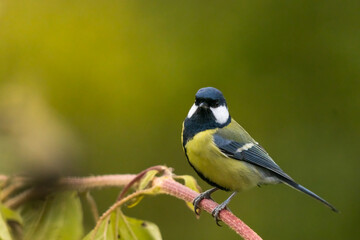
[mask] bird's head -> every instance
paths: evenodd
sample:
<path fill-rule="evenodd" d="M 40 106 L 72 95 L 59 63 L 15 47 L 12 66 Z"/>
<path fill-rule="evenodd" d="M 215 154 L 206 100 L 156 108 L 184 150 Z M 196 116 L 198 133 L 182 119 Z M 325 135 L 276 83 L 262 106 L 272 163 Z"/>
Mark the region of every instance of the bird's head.
<path fill-rule="evenodd" d="M 204 123 L 213 125 L 218 127 L 229 124 L 230 119 L 230 115 L 228 110 L 226 101 L 221 91 L 215 88 L 211 87 L 206 87 L 199 89 L 195 96 L 195 102 L 189 111 L 187 118 L 200 123 Z"/>

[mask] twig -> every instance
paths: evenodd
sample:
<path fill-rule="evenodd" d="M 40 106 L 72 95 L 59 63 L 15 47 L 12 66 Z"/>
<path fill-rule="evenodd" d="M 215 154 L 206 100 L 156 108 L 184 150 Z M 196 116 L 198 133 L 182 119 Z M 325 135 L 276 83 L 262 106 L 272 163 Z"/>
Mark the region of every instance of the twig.
<path fill-rule="evenodd" d="M 105 187 L 122 187 L 128 184 L 136 175 L 134 174 L 126 174 L 122 175 L 106 175 L 102 176 L 82 177 L 66 177 L 59 179 L 56 185 L 53 189 L 66 190 L 86 191 L 86 190 Z M 35 187 L 33 188 L 27 189 L 15 196 L 8 199 L 5 203 L 6 206 L 15 209 L 23 203 L 38 196 L 45 195 L 46 191 L 48 193 L 52 191 L 51 189 L 41 189 Z M 24 186 L 28 183 L 22 178 L 15 177 L 12 184 L 8 187 L 11 191 L 4 196 L 7 197 L 17 189 Z"/>
<path fill-rule="evenodd" d="M 83 177 L 67 177 L 61 178 L 58 182 L 58 186 L 66 190 L 73 190 L 84 191 L 96 188 L 111 187 L 122 187 L 128 184 L 136 175 L 137 174 L 118 174 L 116 175 L 105 175 L 101 176 Z"/>
<path fill-rule="evenodd" d="M 122 190 L 119 195 L 117 199 L 118 201 L 123 198 L 126 193 L 129 189 L 131 187 L 138 181 L 148 172 L 152 170 L 163 171 L 170 170 L 167 167 L 158 165 L 159 166 L 154 166 L 146 169 L 141 172 L 134 177 Z M 168 171 L 166 174 L 169 175 L 171 172 Z"/>
<path fill-rule="evenodd" d="M 19 182 L 15 182 L 14 184 L 9 185 L 9 186 L 2 189 L 0 196 L 0 201 L 4 201 L 5 200 L 11 195 L 18 189 L 23 186 L 23 183 Z"/>
<path fill-rule="evenodd" d="M 115 210 L 123 204 L 135 197 L 145 194 L 149 193 L 154 189 L 148 188 L 150 189 L 141 190 L 128 195 L 120 200 L 116 202 L 105 212 L 103 214 L 99 219 L 93 231 L 93 233 L 91 239 L 94 239 L 99 228 L 102 222 Z"/>
<path fill-rule="evenodd" d="M 93 216 L 95 223 L 97 222 L 99 218 L 99 214 L 96 202 L 90 193 L 90 192 L 87 191 L 85 194 L 85 198 L 90 208 L 90 210 Z"/>
<path fill-rule="evenodd" d="M 9 177 L 5 175 L 0 174 L 0 184 L 1 184 L 7 181 Z"/>
<path fill-rule="evenodd" d="M 192 202 L 194 198 L 198 196 L 198 193 L 175 181 L 171 178 L 167 178 L 163 177 L 164 178 L 156 178 L 154 181 L 154 185 L 160 187 L 162 191 L 166 194 L 168 194 L 188 202 Z M 261 240 L 261 237 L 259 236 L 249 227 L 242 221 L 230 212 L 227 210 L 222 210 L 219 215 L 221 220 L 238 234 L 246 240 Z M 211 213 L 218 204 L 210 199 L 205 199 L 200 202 L 199 206 L 203 209 L 209 213 Z"/>
<path fill-rule="evenodd" d="M 2 190 L 0 194 L 0 201 L 3 202 L 8 198 L 15 193 L 20 189 L 26 187 L 27 184 L 29 179 L 22 177 L 9 177 L 2 175 L 0 175 L 0 186 Z"/>
<path fill-rule="evenodd" d="M 95 234 L 100 225 L 101 221 L 105 219 L 115 209 L 131 199 L 139 195 L 149 193 L 155 188 L 159 189 L 158 193 L 162 193 L 167 194 L 188 202 L 192 202 L 194 198 L 198 196 L 198 193 L 183 185 L 177 182 L 168 174 L 164 174 L 164 176 L 154 178 L 152 187 L 144 190 L 138 191 L 126 196 L 112 206 L 100 217 L 94 230 Z M 109 187 L 122 187 L 127 185 L 134 180 L 137 175 L 129 174 L 123 175 L 110 175 L 87 177 L 82 178 L 78 177 L 66 177 L 59 180 L 57 184 L 58 187 L 63 190 L 71 190 L 84 191 L 96 188 Z M 226 210 L 222 210 L 219 215 L 220 219 L 227 225 L 246 240 L 259 240 L 261 239 L 252 229 L 230 212 Z M 14 207 L 21 205 L 23 202 L 37 194 L 36 189 L 28 189 L 7 201 L 7 206 Z M 205 199 L 200 202 L 199 207 L 210 213 L 219 204 L 209 199 Z"/>
<path fill-rule="evenodd" d="M 5 202 L 3 204 L 10 208 L 15 209 L 21 205 L 23 203 L 30 199 L 32 199 L 40 194 L 38 192 L 36 189 L 31 188 L 26 190 L 25 190 L 19 194 L 12 198 L 11 198 Z"/>

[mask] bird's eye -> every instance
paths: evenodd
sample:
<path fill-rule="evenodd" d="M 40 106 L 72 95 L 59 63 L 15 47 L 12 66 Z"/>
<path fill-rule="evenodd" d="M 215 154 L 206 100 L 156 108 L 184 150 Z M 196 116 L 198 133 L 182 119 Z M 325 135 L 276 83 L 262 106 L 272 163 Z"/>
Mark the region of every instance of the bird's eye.
<path fill-rule="evenodd" d="M 219 107 L 219 101 L 214 101 L 216 102 L 213 102 L 212 106 L 213 104 L 213 107 L 217 108 L 215 107 Z"/>

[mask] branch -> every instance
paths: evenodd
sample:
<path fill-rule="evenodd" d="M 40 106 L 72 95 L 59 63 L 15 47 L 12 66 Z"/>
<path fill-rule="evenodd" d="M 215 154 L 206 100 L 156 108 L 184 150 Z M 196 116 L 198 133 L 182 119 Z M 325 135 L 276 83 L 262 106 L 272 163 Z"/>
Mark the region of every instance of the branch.
<path fill-rule="evenodd" d="M 58 186 L 66 190 L 71 190 L 84 191 L 96 188 L 111 187 L 121 187 L 125 186 L 136 177 L 136 174 L 118 174 L 116 175 L 105 175 L 101 176 L 81 177 L 69 177 L 61 178 L 58 182 Z"/>
<path fill-rule="evenodd" d="M 95 199 L 92 196 L 88 190 L 85 194 L 85 198 L 90 208 L 90 210 L 93 216 L 95 222 L 96 224 L 99 219 L 99 214 Z"/>
<path fill-rule="evenodd" d="M 96 234 L 102 222 L 105 219 L 110 216 L 110 214 L 114 211 L 119 207 L 128 201 L 136 197 L 148 193 L 146 192 L 151 192 L 152 189 L 144 189 L 146 190 L 137 191 L 121 199 L 116 202 L 107 210 L 102 215 L 97 222 L 92 234 L 91 238 L 92 240 L 95 239 Z"/>
<path fill-rule="evenodd" d="M 8 180 L 8 176 L 0 174 L 0 183 L 2 183 Z"/>
<path fill-rule="evenodd" d="M 60 190 L 74 190 L 82 192 L 92 189 L 107 187 L 124 187 L 137 175 L 133 174 L 126 174 L 122 175 L 118 174 L 119 175 L 105 175 L 101 176 L 81 177 L 66 177 L 60 178 L 56 184 L 50 189 L 42 189 L 38 187 L 29 188 L 18 194 L 10 198 L 10 197 L 16 190 L 28 185 L 31 179 L 18 177 L 11 178 L 13 183 L 8 187 L 3 190 L 0 196 L 0 200 L 3 201 L 6 206 L 10 208 L 15 209 L 21 205 L 25 202 L 38 197 L 49 194 L 53 191 Z M 4 175 L 0 175 L 1 178 Z M 4 199 L 9 198 L 6 200 Z"/>
<path fill-rule="evenodd" d="M 65 177 L 60 179 L 57 183 L 57 187 L 62 190 L 70 190 L 85 191 L 98 188 L 109 187 L 121 187 L 128 186 L 129 184 L 134 182 L 138 175 L 130 174 L 126 174 L 122 175 L 109 175 L 86 177 Z M 163 167 L 167 169 L 163 176 L 153 178 L 152 189 L 157 188 L 160 193 L 167 194 L 188 202 L 192 202 L 198 195 L 198 193 L 183 185 L 177 182 L 169 175 L 170 169 Z M 238 234 L 246 240 L 261 240 L 261 238 L 249 227 L 242 221 L 229 211 L 224 209 L 220 212 L 219 217 L 221 220 Z M 15 207 L 36 196 L 36 189 L 31 188 L 8 200 L 8 206 Z M 149 188 L 142 192 L 136 192 L 123 198 L 106 211 L 100 219 L 102 219 L 110 212 L 136 195 L 145 194 Z M 210 199 L 205 199 L 200 202 L 199 207 L 210 213 L 211 213 L 218 204 Z M 0 180 L 7 179 L 4 175 L 0 175 Z"/>
<path fill-rule="evenodd" d="M 4 202 L 4 206 L 5 205 L 10 208 L 15 209 L 25 202 L 31 199 L 33 199 L 41 195 L 39 193 L 36 189 L 32 188 L 31 188 L 26 190 L 25 190 L 19 194 L 12 198 Z"/>
<path fill-rule="evenodd" d="M 193 202 L 194 198 L 198 196 L 198 193 L 179 183 L 175 181 L 171 178 L 160 178 L 162 177 L 154 179 L 154 185 L 160 187 L 163 192 L 170 195 L 188 202 Z M 263 239 L 259 236 L 249 227 L 242 221 L 229 211 L 224 209 L 219 214 L 221 220 L 238 234 L 246 240 L 260 240 Z M 209 213 L 211 213 L 218 204 L 210 199 L 205 199 L 200 202 L 199 207 L 203 209 Z"/>

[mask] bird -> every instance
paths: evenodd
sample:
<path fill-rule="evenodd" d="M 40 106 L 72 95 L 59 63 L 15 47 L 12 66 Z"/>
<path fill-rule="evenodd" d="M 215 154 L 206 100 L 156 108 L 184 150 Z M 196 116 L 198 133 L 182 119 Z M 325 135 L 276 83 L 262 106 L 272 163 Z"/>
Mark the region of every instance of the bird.
<path fill-rule="evenodd" d="M 225 209 L 233 197 L 238 193 L 256 186 L 283 183 L 312 197 L 326 205 L 335 212 L 339 212 L 336 208 L 325 200 L 306 188 L 296 182 L 278 166 L 275 162 L 260 144 L 253 139 L 230 115 L 226 101 L 221 91 L 212 87 L 206 87 L 198 90 L 195 96 L 195 102 L 191 107 L 183 123 L 182 130 L 181 139 L 186 158 L 191 166 L 202 179 L 213 187 L 197 196 L 193 201 L 195 214 L 199 214 L 199 203 L 204 199 L 211 199 L 211 194 L 218 190 L 231 191 L 230 197 L 220 204 L 212 211 L 212 215 L 219 226 L 219 212 Z"/>

